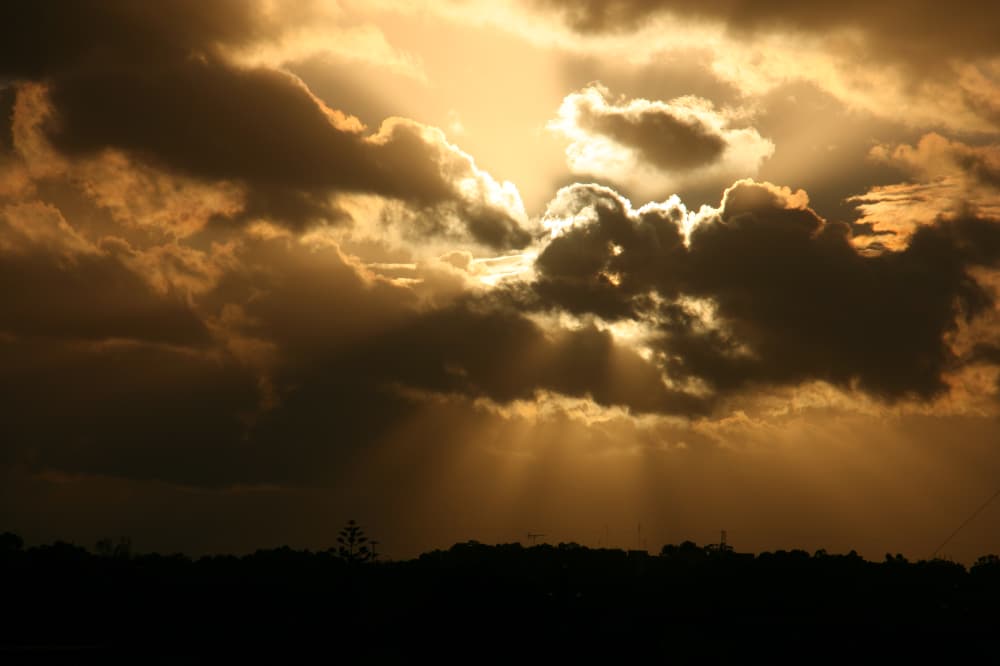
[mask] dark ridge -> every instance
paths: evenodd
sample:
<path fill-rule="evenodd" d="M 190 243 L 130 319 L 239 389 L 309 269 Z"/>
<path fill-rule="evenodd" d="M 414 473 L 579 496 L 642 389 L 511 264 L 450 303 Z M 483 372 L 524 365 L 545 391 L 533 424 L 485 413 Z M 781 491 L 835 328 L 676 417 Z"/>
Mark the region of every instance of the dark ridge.
<path fill-rule="evenodd" d="M 0 630 L 0 663 L 42 663 L 305 663 L 355 660 L 373 663 L 449 662 L 482 663 L 586 660 L 619 663 L 636 657 L 684 663 L 811 662 L 863 663 L 876 660 L 947 659 L 949 663 L 999 653 L 1000 557 L 983 556 L 969 569 L 948 560 L 912 561 L 888 554 L 883 562 L 867 561 L 853 552 L 843 555 L 796 550 L 744 555 L 724 546 L 668 545 L 659 553 L 587 548 L 576 544 L 540 545 L 462 543 L 406 561 L 386 561 L 363 555 L 349 537 L 336 549 L 315 552 L 278 548 L 243 556 L 219 555 L 193 559 L 183 555 L 132 554 L 129 542 L 100 541 L 96 553 L 64 541 L 25 549 L 19 536 L 0 534 L 0 589 L 4 589 Z"/>

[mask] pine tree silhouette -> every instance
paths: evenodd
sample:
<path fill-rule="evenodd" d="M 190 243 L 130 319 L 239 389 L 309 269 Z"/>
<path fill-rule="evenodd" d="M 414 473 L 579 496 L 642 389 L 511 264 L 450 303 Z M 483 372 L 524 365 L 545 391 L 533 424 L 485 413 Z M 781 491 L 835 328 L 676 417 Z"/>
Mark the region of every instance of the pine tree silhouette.
<path fill-rule="evenodd" d="M 354 519 L 348 521 L 346 526 L 340 530 L 337 540 L 339 545 L 338 549 L 338 553 L 340 557 L 350 563 L 356 563 L 368 561 L 372 555 L 371 551 L 367 545 L 368 539 L 360 525 L 358 525 Z"/>

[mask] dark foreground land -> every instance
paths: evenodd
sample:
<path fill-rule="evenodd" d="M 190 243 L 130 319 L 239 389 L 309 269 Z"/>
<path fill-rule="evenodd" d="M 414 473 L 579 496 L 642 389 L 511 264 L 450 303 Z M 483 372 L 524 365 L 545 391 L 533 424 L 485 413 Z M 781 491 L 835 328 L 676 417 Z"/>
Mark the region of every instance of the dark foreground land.
<path fill-rule="evenodd" d="M 944 560 L 910 563 L 898 556 L 876 564 L 856 556 L 796 551 L 746 555 L 690 543 L 666 547 L 659 556 L 616 550 L 594 550 L 571 544 L 537 546 L 462 544 L 403 562 L 354 562 L 330 552 L 268 550 L 245 556 L 186 557 L 105 552 L 102 556 L 63 542 L 24 550 L 15 536 L 0 535 L 0 663 L 202 664 L 207 663 L 499 663 L 622 663 L 645 658 L 647 663 L 900 663 L 931 660 L 947 663 L 1000 659 L 1000 559 L 986 556 L 970 569 Z"/>

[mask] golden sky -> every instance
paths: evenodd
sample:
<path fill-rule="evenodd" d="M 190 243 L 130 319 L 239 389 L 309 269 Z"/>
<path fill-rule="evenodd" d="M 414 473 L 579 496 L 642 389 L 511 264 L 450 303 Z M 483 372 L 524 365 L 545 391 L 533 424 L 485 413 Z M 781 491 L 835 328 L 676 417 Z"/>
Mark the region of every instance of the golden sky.
<path fill-rule="evenodd" d="M 395 558 L 469 539 L 505 543 L 543 532 L 547 540 L 657 549 L 665 542 L 712 542 L 724 528 L 736 550 L 795 548 L 925 557 L 1000 485 L 1000 41 L 1000 12 L 977 2 L 813 2 L 666 0 L 350 1 L 111 1 L 3 3 L 0 12 L 0 525 L 34 541 L 130 535 L 139 550 L 241 551 L 270 545 L 327 548 L 342 521 L 355 517 Z M 1000 549 L 1000 504 L 985 510 L 943 553 L 963 562 Z"/>

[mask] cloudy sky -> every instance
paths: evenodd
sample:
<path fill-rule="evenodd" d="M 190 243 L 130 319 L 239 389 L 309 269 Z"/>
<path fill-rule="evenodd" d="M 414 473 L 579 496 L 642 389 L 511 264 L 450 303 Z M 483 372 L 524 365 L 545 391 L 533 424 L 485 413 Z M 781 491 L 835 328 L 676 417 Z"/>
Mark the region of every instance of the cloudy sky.
<path fill-rule="evenodd" d="M 737 550 L 796 548 L 926 557 L 1000 485 L 1000 44 L 995 37 L 1000 11 L 978 2 L 822 2 L 643 0 L 372 1 L 111 0 L 0 4 L 0 524 L 33 542 L 128 535 L 138 550 L 241 551 L 280 544 L 325 549 L 344 520 L 355 517 L 396 558 L 470 539 L 505 543 L 543 532 L 547 541 L 658 549 L 664 542 L 714 542 L 723 528 Z M 961 562 L 1000 549 L 1000 503 L 985 510 L 942 551 Z"/>

